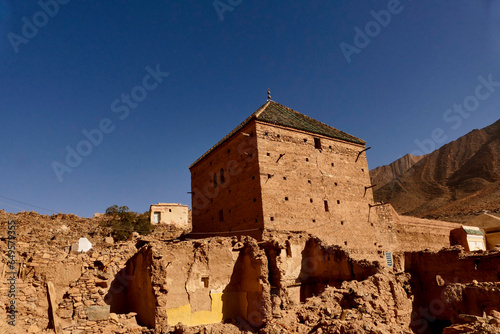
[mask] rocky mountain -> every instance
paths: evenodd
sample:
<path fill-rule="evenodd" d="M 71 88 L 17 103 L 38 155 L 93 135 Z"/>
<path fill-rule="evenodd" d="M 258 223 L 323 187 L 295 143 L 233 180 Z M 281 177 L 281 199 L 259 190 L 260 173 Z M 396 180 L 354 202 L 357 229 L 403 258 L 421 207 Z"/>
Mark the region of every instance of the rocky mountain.
<path fill-rule="evenodd" d="M 377 168 L 371 171 L 372 183 L 378 183 L 374 193 L 376 201 L 391 203 L 399 213 L 422 217 L 461 222 L 467 221 L 471 217 L 485 209 L 495 212 L 500 211 L 500 119 L 493 124 L 480 130 L 474 130 L 460 138 L 423 157 L 411 166 L 411 156 L 406 156 L 390 165 Z M 406 171 L 402 172 L 406 167 L 410 167 Z"/>
<path fill-rule="evenodd" d="M 388 165 L 378 167 L 370 171 L 370 175 L 372 182 L 375 191 L 391 181 L 396 179 L 407 171 L 415 164 L 423 158 L 423 156 L 415 156 L 408 154 Z"/>

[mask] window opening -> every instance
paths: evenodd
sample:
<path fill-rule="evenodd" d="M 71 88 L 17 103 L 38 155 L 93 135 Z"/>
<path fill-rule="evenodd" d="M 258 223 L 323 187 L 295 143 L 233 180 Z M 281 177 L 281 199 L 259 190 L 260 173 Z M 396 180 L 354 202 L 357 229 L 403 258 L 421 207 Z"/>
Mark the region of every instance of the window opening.
<path fill-rule="evenodd" d="M 158 224 L 159 222 L 160 224 L 161 218 L 161 213 L 159 212 L 154 212 L 154 223 Z"/>
<path fill-rule="evenodd" d="M 224 171 L 221 167 L 220 174 L 220 182 L 221 184 L 225 183 L 225 180 Z"/>
<path fill-rule="evenodd" d="M 321 142 L 320 138 L 314 138 L 314 141 L 315 149 L 320 149 L 322 148 L 321 143 Z"/>

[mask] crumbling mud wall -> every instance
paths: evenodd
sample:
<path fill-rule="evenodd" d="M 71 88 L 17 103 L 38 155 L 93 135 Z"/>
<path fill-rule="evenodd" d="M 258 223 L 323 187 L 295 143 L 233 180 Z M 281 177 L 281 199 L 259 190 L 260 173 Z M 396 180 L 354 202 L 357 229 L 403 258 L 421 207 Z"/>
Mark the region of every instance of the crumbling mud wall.
<path fill-rule="evenodd" d="M 272 316 L 261 330 L 262 333 L 277 333 L 284 329 L 296 333 L 345 333 L 349 332 L 358 333 L 384 331 L 398 333 L 408 332 L 411 320 L 412 302 L 407 275 L 401 272 L 396 273 L 377 262 L 359 261 L 352 258 L 350 253 L 339 247 L 326 245 L 319 239 L 305 233 L 274 233 L 270 239 L 260 245 L 265 251 L 268 258 L 269 278 L 271 285 Z"/>
<path fill-rule="evenodd" d="M 129 291 L 144 291 L 137 284 L 145 285 L 148 275 L 138 271 L 151 269 L 151 281 L 154 298 L 142 293 L 134 303 L 141 304 L 148 314 L 155 314 L 154 329 L 165 330 L 180 323 L 189 326 L 195 326 L 230 321 L 256 328 L 264 327 L 275 315 L 279 315 L 282 311 L 299 305 L 311 297 L 320 295 L 328 286 L 340 288 L 347 281 L 363 281 L 383 271 L 379 263 L 353 260 L 346 251 L 338 247 L 327 246 L 319 239 L 306 234 L 274 233 L 274 238 L 267 241 L 260 242 L 248 237 L 240 238 L 214 238 L 165 244 L 153 242 L 143 248 L 127 262 L 127 268 L 136 268 L 134 272 L 126 272 L 132 276 L 122 297 L 117 296 L 117 305 L 131 304 L 130 298 L 126 297 Z M 139 324 L 151 326 L 141 320 L 141 310 L 128 308 L 124 311 L 136 311 Z M 156 311 L 150 309 L 156 299 Z"/>
<path fill-rule="evenodd" d="M 498 282 L 500 277 L 500 255 L 498 251 L 485 253 L 485 252 L 464 253 L 462 247 L 458 246 L 442 250 L 438 252 L 425 251 L 405 253 L 405 270 L 412 275 L 412 291 L 415 296 L 412 323 L 413 331 L 420 333 L 427 333 L 440 327 L 450 325 L 453 317 L 454 309 L 461 309 L 457 306 L 449 307 L 446 295 L 446 291 L 450 285 L 459 283 L 463 284 L 475 282 Z M 466 300 L 467 306 L 463 310 L 478 315 L 482 315 L 483 310 L 492 305 L 479 298 L 472 298 Z"/>
<path fill-rule="evenodd" d="M 325 246 L 319 238 L 311 238 L 306 243 L 302 255 L 301 270 L 298 279 L 301 284 L 301 301 L 305 301 L 305 299 L 322 292 L 326 286 L 339 286 L 342 282 L 347 281 L 356 280 L 361 281 L 373 275 L 377 272 L 378 266 L 367 261 L 356 261 L 351 259 L 349 255 L 338 246 Z"/>
<path fill-rule="evenodd" d="M 110 311 L 119 314 L 126 314 L 135 311 L 138 324 L 151 328 L 155 328 L 156 300 L 151 281 L 152 249 L 148 245 L 142 248 L 126 262 L 125 268 L 118 272 L 116 277 L 112 283 L 112 289 L 107 295 L 106 301 L 110 306 Z"/>
<path fill-rule="evenodd" d="M 463 284 L 457 283 L 453 283 L 446 286 L 444 293 L 446 303 L 451 312 L 451 319 L 452 323 L 462 323 L 460 315 L 474 315 L 482 318 L 484 314 L 497 317 L 500 316 L 500 282 L 480 282 L 475 281 L 472 283 Z"/>
<path fill-rule="evenodd" d="M 319 239 L 305 233 L 283 233 L 273 232 L 271 236 L 267 234 L 268 240 L 260 245 L 265 250 L 269 265 L 268 269 L 271 286 L 271 297 L 273 301 L 273 312 L 304 302 L 308 298 L 319 294 L 328 286 L 340 286 L 344 281 L 363 280 L 381 270 L 380 263 L 353 260 L 349 253 L 337 246 L 327 246 Z"/>
<path fill-rule="evenodd" d="M 0 263 L 0 317 L 0 333 L 31 333 L 50 332 L 57 328 L 58 333 L 71 332 L 92 332 L 97 328 L 96 318 L 100 321 L 98 328 L 106 328 L 107 332 L 138 327 L 133 316 L 129 319 L 130 323 L 126 326 L 119 318 L 115 323 L 111 323 L 109 308 L 103 300 L 104 295 L 108 292 L 110 281 L 106 278 L 115 275 L 137 250 L 131 242 L 115 243 L 99 226 L 99 220 L 80 218 L 70 214 L 40 215 L 35 212 L 23 212 L 13 215 L 0 210 L 0 251 L 7 255 L 7 221 L 14 220 L 16 227 L 14 276 L 10 273 L 5 256 Z M 77 253 L 70 248 L 80 237 L 87 237 L 92 243 L 92 249 L 85 253 Z M 15 326 L 8 325 L 6 311 L 13 300 L 16 308 Z M 6 275 L 13 276 L 13 285 L 15 293 L 12 298 L 8 297 L 9 286 Z M 106 274 L 101 272 L 108 263 Z"/>
<path fill-rule="evenodd" d="M 390 271 L 382 270 L 380 272 L 362 281 L 345 281 L 338 287 L 326 287 L 321 294 L 307 299 L 304 303 L 289 309 L 281 311 L 273 321 L 269 321 L 266 327 L 260 331 L 264 333 L 276 333 L 285 326 L 289 333 L 410 333 L 411 301 L 404 288 L 406 277 L 396 275 Z"/>
<path fill-rule="evenodd" d="M 126 263 L 127 287 L 114 297 L 115 303 L 111 303 L 112 308 L 127 304 L 127 311 L 136 311 L 138 323 L 160 331 L 166 330 L 179 323 L 189 326 L 217 323 L 232 320 L 248 323 L 253 327 L 260 327 L 270 313 L 269 286 L 267 279 L 267 258 L 254 239 L 246 237 L 240 241 L 236 238 L 213 238 L 204 240 L 167 243 L 153 242 L 143 247 Z"/>
<path fill-rule="evenodd" d="M 247 242 L 241 249 L 232 274 L 230 282 L 223 291 L 223 314 L 225 319 L 235 319 L 240 322 L 248 323 L 253 327 L 261 327 L 264 322 L 270 313 L 270 288 L 268 280 L 268 260 L 263 251 L 254 243 Z M 234 300 L 238 300 L 235 306 Z"/>

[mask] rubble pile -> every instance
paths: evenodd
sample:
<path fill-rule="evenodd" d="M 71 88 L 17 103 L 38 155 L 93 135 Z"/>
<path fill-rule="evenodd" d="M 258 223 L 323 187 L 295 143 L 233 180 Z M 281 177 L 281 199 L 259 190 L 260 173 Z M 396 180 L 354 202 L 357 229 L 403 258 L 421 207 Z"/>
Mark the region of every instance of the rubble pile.
<path fill-rule="evenodd" d="M 410 328 L 412 303 L 405 288 L 408 284 L 409 276 L 404 274 L 396 275 L 390 272 L 383 272 L 374 275 L 365 280 L 344 282 L 339 288 L 327 287 L 320 295 L 309 298 L 303 304 L 292 306 L 285 310 L 279 310 L 273 309 L 273 317 L 268 319 L 261 330 L 253 328 L 245 321 L 237 320 L 230 324 L 221 324 L 191 327 L 179 325 L 171 329 L 170 333 L 184 333 L 188 334 L 201 333 L 227 334 L 232 333 L 252 333 L 257 332 L 261 334 L 300 333 L 357 333 L 361 334 L 370 333 L 396 333 L 400 334 L 413 333 Z M 277 304 L 275 299 L 272 304 Z"/>
<path fill-rule="evenodd" d="M 86 256 L 83 274 L 76 281 L 69 283 L 69 288 L 65 292 L 62 301 L 58 304 L 57 313 L 61 320 L 61 327 L 65 332 L 74 333 L 83 330 L 83 333 L 127 333 L 132 332 L 141 333 L 148 330 L 138 325 L 135 319 L 135 314 L 119 315 L 110 313 L 110 306 L 105 302 L 105 297 L 112 289 L 112 282 L 117 272 L 121 270 L 128 258 L 132 256 L 137 250 L 129 244 L 122 244 L 117 247 L 104 251 L 99 252 L 95 251 L 91 254 Z"/>
<path fill-rule="evenodd" d="M 57 333 L 71 334 L 86 333 L 112 333 L 149 332 L 146 328 L 138 326 L 133 314 L 112 314 L 103 297 L 109 292 L 113 280 L 118 272 L 123 269 L 127 260 L 136 253 L 135 240 L 125 242 L 115 243 L 99 225 L 103 218 L 92 219 L 80 218 L 73 215 L 59 214 L 50 216 L 40 215 L 35 212 L 22 212 L 15 215 L 0 210 L 0 250 L 3 256 L 0 266 L 0 318 L 0 333 L 53 333 L 57 328 Z M 16 229 L 15 252 L 15 267 L 14 274 L 10 273 L 8 253 L 7 222 L 14 219 Z M 8 325 L 6 319 L 10 301 L 8 297 L 9 287 L 7 277 L 15 277 L 15 304 L 16 312 L 15 327 Z M 81 237 L 87 238 L 93 244 L 89 252 L 75 252 L 75 245 Z M 50 311 L 50 297 L 54 299 L 55 311 L 53 317 Z M 49 286 L 53 286 L 52 297 L 49 292 Z"/>
<path fill-rule="evenodd" d="M 500 333 L 500 282 L 479 282 L 475 280 L 471 283 L 465 284 L 455 283 L 447 286 L 444 293 L 445 295 L 447 306 L 452 312 L 451 319 L 453 325 L 445 329 L 443 333 L 448 334 L 471 333 Z"/>
<path fill-rule="evenodd" d="M 319 333 L 411 333 L 409 326 L 411 321 L 412 303 L 404 287 L 408 279 L 406 275 L 398 275 L 388 272 L 382 272 L 374 275 L 362 281 L 346 281 L 339 288 L 327 287 L 321 295 L 309 298 L 306 302 L 291 309 L 283 311 L 279 314 L 275 313 L 274 318 L 264 329 L 263 333 L 279 333 L 278 329 L 288 328 L 291 332 L 302 333 L 314 332 Z"/>
<path fill-rule="evenodd" d="M 0 210 L 0 292 L 0 333 L 44 333 L 67 334 L 100 333 L 258 333 L 263 334 L 286 333 L 367 333 L 422 334 L 433 333 L 439 325 L 444 334 L 481 333 L 500 333 L 500 287 L 498 265 L 499 251 L 464 253 L 462 248 L 456 247 L 436 252 L 428 251 L 394 254 L 394 268 L 377 261 L 358 260 L 341 247 L 328 245 L 306 233 L 273 232 L 270 238 L 260 241 L 247 237 L 218 237 L 195 240 L 181 240 L 183 231 L 167 226 L 158 226 L 153 234 L 116 243 L 100 222 L 107 217 L 84 218 L 61 214 L 45 216 L 32 212 L 10 214 Z M 15 277 L 15 293 L 16 325 L 14 330 L 6 321 L 10 304 L 8 277 Z M 16 221 L 15 260 L 14 270 L 10 269 L 7 226 L 9 220 Z M 89 251 L 77 252 L 81 238 L 88 238 Z M 422 311 L 435 310 L 426 320 Z"/>

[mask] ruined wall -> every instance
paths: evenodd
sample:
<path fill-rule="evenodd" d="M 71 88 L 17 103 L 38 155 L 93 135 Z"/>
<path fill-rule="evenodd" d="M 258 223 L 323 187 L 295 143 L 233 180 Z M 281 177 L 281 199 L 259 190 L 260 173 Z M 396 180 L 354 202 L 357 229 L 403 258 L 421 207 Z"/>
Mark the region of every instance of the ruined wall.
<path fill-rule="evenodd" d="M 99 225 L 100 219 L 84 219 L 70 214 L 40 215 L 35 212 L 23 212 L 16 214 L 6 213 L 0 210 L 0 251 L 7 255 L 7 221 L 15 220 L 17 237 L 16 242 L 16 293 L 15 298 L 17 315 L 14 328 L 7 324 L 6 312 L 11 301 L 8 296 L 10 285 L 7 280 L 9 271 L 6 267 L 7 257 L 0 261 L 0 304 L 0 333 L 32 333 L 51 332 L 56 323 L 59 333 L 104 331 L 110 333 L 120 330 L 127 333 L 133 326 L 132 316 L 128 319 L 120 319 L 114 324 L 110 318 L 109 306 L 104 302 L 104 296 L 109 290 L 109 282 L 104 276 L 116 274 L 137 250 L 131 242 L 115 243 L 107 236 L 108 232 Z M 92 249 L 87 252 L 78 253 L 70 250 L 72 245 L 82 237 L 87 237 L 92 243 Z M 101 272 L 107 263 L 106 273 Z M 95 315 L 103 317 L 96 321 Z"/>
<path fill-rule="evenodd" d="M 345 142 L 301 131 L 257 122 L 257 136 L 264 219 L 266 228 L 281 230 L 300 231 L 307 231 L 321 237 L 325 241 L 348 248 L 374 250 L 374 242 L 375 228 L 368 222 L 369 204 L 374 203 L 371 189 L 364 190 L 371 185 L 366 157 L 363 152 L 356 161 L 359 152 L 364 149 L 364 146 Z M 317 140 L 320 141 L 321 149 L 317 148 Z"/>
<path fill-rule="evenodd" d="M 244 234 L 259 239 L 263 228 L 262 207 L 262 200 L 260 194 L 258 159 L 256 150 L 255 123 L 251 122 L 218 147 L 209 155 L 191 167 L 192 213 L 193 228 L 191 236 L 196 237 L 203 237 L 211 234 L 226 236 Z"/>
<path fill-rule="evenodd" d="M 415 318 L 424 317 L 439 319 L 445 319 L 449 320 L 451 316 L 451 311 L 446 306 L 445 290 L 448 285 L 454 283 L 470 283 L 475 280 L 479 282 L 495 282 L 499 280 L 500 276 L 500 253 L 496 252 L 492 253 L 485 253 L 481 252 L 473 253 L 463 253 L 463 249 L 459 246 L 434 253 L 427 251 L 405 253 L 405 271 L 409 272 L 412 276 L 413 292 L 415 296 L 414 308 L 416 312 Z M 490 305 L 469 305 L 470 309 L 486 307 Z"/>
<path fill-rule="evenodd" d="M 354 260 L 348 253 L 339 247 L 326 245 L 319 239 L 305 233 L 299 234 L 280 233 L 274 232 L 271 238 L 266 238 L 267 242 L 260 246 L 265 249 L 269 265 L 269 281 L 271 285 L 271 295 L 280 297 L 273 301 L 273 309 L 299 304 L 312 296 L 319 295 L 328 286 L 340 286 L 344 281 L 363 280 L 381 270 L 379 265 L 371 262 Z"/>
<path fill-rule="evenodd" d="M 128 308 L 127 312 L 137 312 L 137 322 L 141 325 L 151 328 L 155 328 L 156 298 L 153 291 L 151 280 L 152 248 L 147 246 L 143 248 L 130 259 L 127 262 L 125 270 L 126 277 L 132 277 L 128 285 L 127 284 L 126 291 Z"/>
<path fill-rule="evenodd" d="M 189 226 L 188 219 L 188 206 L 174 203 L 158 203 L 158 204 L 150 206 L 150 220 L 151 224 L 155 224 L 155 213 L 159 212 L 160 216 L 160 224 L 170 224 L 180 228 L 186 228 Z"/>
<path fill-rule="evenodd" d="M 270 305 L 270 298 L 269 300 L 270 288 L 268 282 L 268 260 L 263 251 L 253 242 L 248 242 L 241 249 L 229 283 L 224 290 L 223 299 L 222 299 L 225 304 L 223 311 L 225 319 L 241 319 L 248 323 L 254 327 L 260 327 L 269 315 Z M 236 306 L 234 300 L 239 300 Z"/>
<path fill-rule="evenodd" d="M 474 283 L 462 284 L 449 284 L 446 288 L 444 293 L 447 305 L 451 309 L 452 313 L 451 319 L 453 323 L 460 322 L 460 315 L 467 314 L 482 317 L 484 313 L 498 317 L 500 308 L 500 291 L 498 288 L 499 282 L 472 282 Z"/>
<path fill-rule="evenodd" d="M 180 322 L 188 326 L 216 323 L 232 319 L 242 319 L 256 325 L 260 325 L 266 313 L 265 309 L 269 294 L 266 280 L 267 274 L 267 262 L 263 253 L 259 250 L 255 241 L 251 239 L 238 243 L 236 239 L 222 238 L 214 238 L 197 241 L 173 243 L 166 245 L 157 242 L 152 245 L 152 284 L 157 302 L 156 317 L 156 329 L 161 330 L 175 325 Z"/>

